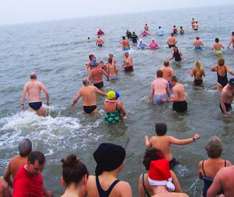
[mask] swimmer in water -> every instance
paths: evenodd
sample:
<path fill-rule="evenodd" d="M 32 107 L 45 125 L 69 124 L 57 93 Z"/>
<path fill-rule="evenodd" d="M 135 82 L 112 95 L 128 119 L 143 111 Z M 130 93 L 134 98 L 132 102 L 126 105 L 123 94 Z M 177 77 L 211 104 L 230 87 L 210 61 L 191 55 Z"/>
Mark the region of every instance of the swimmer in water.
<path fill-rule="evenodd" d="M 177 41 L 175 36 L 172 32 L 169 38 L 168 36 L 167 43 L 169 48 L 175 47 L 177 43 Z"/>
<path fill-rule="evenodd" d="M 137 48 L 143 50 L 147 48 L 147 44 L 144 43 L 142 39 L 140 39 L 138 44 Z"/>
<path fill-rule="evenodd" d="M 104 32 L 100 29 L 98 29 L 97 34 L 99 36 L 103 36 L 104 34 Z"/>
<path fill-rule="evenodd" d="M 98 36 L 96 41 L 96 45 L 101 48 L 101 46 L 102 48 L 104 44 L 104 40 L 99 36 Z"/>
<path fill-rule="evenodd" d="M 160 150 L 163 154 L 166 160 L 167 159 L 168 160 L 170 164 L 170 168 L 173 169 L 178 163 L 178 162 L 173 156 L 171 149 L 171 145 L 175 144 L 176 145 L 183 145 L 190 144 L 194 142 L 200 138 L 200 135 L 198 134 L 194 134 L 191 138 L 181 139 L 176 138 L 172 136 L 168 136 L 167 133 L 167 125 L 164 123 L 156 123 L 155 125 L 155 129 L 156 135 L 151 137 L 145 136 L 145 146 L 149 148 L 151 147 Z"/>
<path fill-rule="evenodd" d="M 96 58 L 94 54 L 90 54 L 89 56 L 89 60 L 85 65 L 87 71 L 89 72 L 91 68 L 91 67 L 96 66 L 97 62 L 96 63 Z"/>
<path fill-rule="evenodd" d="M 159 47 L 159 45 L 154 39 L 150 42 L 149 47 L 150 49 L 155 50 L 153 49 L 158 49 Z"/>
<path fill-rule="evenodd" d="M 128 52 L 125 52 L 123 61 L 123 65 L 125 72 L 132 72 L 134 70 L 133 65 L 133 59 L 129 54 Z"/>
<path fill-rule="evenodd" d="M 127 115 L 123 102 L 122 103 L 119 99 L 119 93 L 112 90 L 108 92 L 106 98 L 104 102 L 104 109 L 106 113 L 105 117 L 105 121 L 109 124 L 113 124 L 120 123 L 118 122 L 122 119 L 126 119 L 127 118 L 126 114 Z"/>
<path fill-rule="evenodd" d="M 169 84 L 167 80 L 163 78 L 163 72 L 160 70 L 158 70 L 156 74 L 156 78 L 157 77 L 152 83 L 151 86 L 151 90 L 150 101 L 154 104 L 156 105 L 157 104 L 159 105 L 164 103 L 167 102 L 170 95 L 169 90 Z"/>
<path fill-rule="evenodd" d="M 192 29 L 194 30 L 195 19 L 193 17 L 192 19 L 192 23 L 191 21 Z"/>
<path fill-rule="evenodd" d="M 106 93 L 92 85 L 88 79 L 86 78 L 84 79 L 83 80 L 83 88 L 82 86 L 78 92 L 77 92 L 73 98 L 72 103 L 72 111 L 75 111 L 75 108 L 76 104 L 81 97 L 83 101 L 83 109 L 85 113 L 90 114 L 96 111 L 97 107 L 96 103 L 97 97 L 96 95 L 99 94 L 103 96 L 106 96 Z"/>
<path fill-rule="evenodd" d="M 21 106 L 21 110 L 25 110 L 24 109 L 25 98 L 27 98 L 29 106 L 32 111 L 36 112 L 37 115 L 42 116 L 47 116 L 47 112 L 45 108 L 43 107 L 40 95 L 42 91 L 45 94 L 47 103 L 45 104 L 49 105 L 49 96 L 48 91 L 45 85 L 41 82 L 37 80 L 37 76 L 36 73 L 32 72 L 30 76 L 30 79 L 24 86 L 22 94 L 20 101 Z"/>
<path fill-rule="evenodd" d="M 195 65 L 192 70 L 191 76 L 194 77 L 194 86 L 202 86 L 203 84 L 203 77 L 205 77 L 205 73 L 203 64 L 199 61 L 197 61 L 196 60 Z"/>
<path fill-rule="evenodd" d="M 227 73 L 228 75 L 228 73 L 232 75 L 234 75 L 234 73 L 230 68 L 229 66 L 225 65 L 225 61 L 222 57 L 220 60 L 219 58 L 217 65 L 213 66 L 211 69 L 212 72 L 216 72 L 217 74 L 217 88 L 220 93 L 223 88 L 223 87 L 227 85 L 228 81 Z"/>
<path fill-rule="evenodd" d="M 130 39 L 131 39 L 132 35 L 132 33 L 128 30 L 127 29 L 126 34 L 127 38 Z"/>
<path fill-rule="evenodd" d="M 117 80 L 118 78 L 118 70 L 116 66 L 114 58 L 109 57 L 108 59 L 108 63 L 105 65 L 105 69 L 108 75 L 109 80 Z"/>
<path fill-rule="evenodd" d="M 175 72 L 171 66 L 169 61 L 167 60 L 165 60 L 163 66 L 159 69 L 161 70 L 163 74 L 163 78 L 168 81 L 170 90 L 172 88 L 172 84 L 171 80 L 172 82 L 172 77 L 175 76 Z"/>
<path fill-rule="evenodd" d="M 124 51 L 129 50 L 130 50 L 130 47 L 128 39 L 127 40 L 125 36 L 123 36 L 122 39 L 121 44 Z"/>
<path fill-rule="evenodd" d="M 172 32 L 175 36 L 178 32 L 177 27 L 174 25 L 172 29 Z"/>
<path fill-rule="evenodd" d="M 180 35 L 184 35 L 185 31 L 184 33 L 183 25 L 182 27 L 181 25 L 179 31 Z"/>
<path fill-rule="evenodd" d="M 170 98 L 170 102 L 174 103 L 173 104 L 173 111 L 177 112 L 178 113 L 185 113 L 187 111 L 187 107 L 186 94 L 185 89 L 183 84 L 179 83 L 175 75 L 174 77 L 173 75 L 172 80 L 172 94 Z"/>
<path fill-rule="evenodd" d="M 226 116 L 227 116 L 231 115 L 232 107 L 232 105 L 231 105 L 233 101 L 234 97 L 234 78 L 230 79 L 227 85 L 222 89 L 220 97 L 220 108 L 222 113 Z"/>
<path fill-rule="evenodd" d="M 194 45 L 195 50 L 201 50 L 204 45 L 204 44 L 201 38 L 200 37 L 196 37 L 193 42 L 193 47 Z"/>
<path fill-rule="evenodd" d="M 174 47 L 172 53 L 172 57 L 168 60 L 170 60 L 174 59 L 176 63 L 176 64 L 180 64 L 182 60 L 182 54 L 177 47 Z"/>
<path fill-rule="evenodd" d="M 149 28 L 148 24 L 145 24 L 144 29 L 144 31 L 149 32 Z"/>
<path fill-rule="evenodd" d="M 159 36 L 163 36 L 164 34 L 164 29 L 163 31 L 162 26 L 159 26 L 157 32 L 158 37 Z"/>
<path fill-rule="evenodd" d="M 232 35 L 229 43 L 228 48 L 232 48 L 230 47 L 234 48 L 234 32 L 232 32 Z"/>
<path fill-rule="evenodd" d="M 133 32 L 131 38 L 134 45 L 136 45 L 138 41 L 138 37 L 135 32 Z"/>
<path fill-rule="evenodd" d="M 105 64 L 101 61 L 100 63 L 95 65 L 96 66 L 92 66 L 89 72 L 89 79 L 93 84 L 96 87 L 100 89 L 103 88 L 104 85 L 103 78 L 105 75 L 108 81 L 109 80 L 108 77 L 108 73 L 103 69 L 104 65 Z"/>
<path fill-rule="evenodd" d="M 198 26 L 198 21 L 194 21 L 192 24 L 192 27 L 194 31 L 198 31 L 199 25 Z"/>
<path fill-rule="evenodd" d="M 213 50 L 215 55 L 218 56 L 222 56 L 223 52 L 222 53 L 222 49 L 224 49 L 224 47 L 220 42 L 219 38 L 215 38 L 215 43 L 213 45 L 212 50 Z"/>

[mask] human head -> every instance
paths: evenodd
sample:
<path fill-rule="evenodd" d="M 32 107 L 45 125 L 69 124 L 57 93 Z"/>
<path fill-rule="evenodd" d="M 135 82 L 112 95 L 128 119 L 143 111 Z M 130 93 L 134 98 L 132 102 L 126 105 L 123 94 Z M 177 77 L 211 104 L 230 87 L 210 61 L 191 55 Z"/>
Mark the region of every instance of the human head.
<path fill-rule="evenodd" d="M 180 26 L 180 29 L 183 29 L 183 26 Z"/>
<path fill-rule="evenodd" d="M 111 52 L 109 55 L 109 58 L 113 58 L 114 56 Z"/>
<path fill-rule="evenodd" d="M 215 42 L 218 43 L 219 42 L 219 38 L 215 38 Z"/>
<path fill-rule="evenodd" d="M 46 161 L 45 158 L 44 154 L 38 151 L 33 151 L 29 154 L 27 164 L 27 169 L 30 174 L 35 175 L 39 174 L 43 169 Z"/>
<path fill-rule="evenodd" d="M 112 61 L 113 59 L 109 57 L 108 59 L 108 63 L 111 64 L 112 64 Z"/>
<path fill-rule="evenodd" d="M 153 148 L 147 148 L 144 155 L 143 164 L 146 170 L 149 170 L 150 165 L 151 161 L 156 160 L 162 159 L 164 158 L 163 154 L 159 149 Z"/>
<path fill-rule="evenodd" d="M 155 126 L 155 131 L 158 136 L 164 136 L 167 132 L 167 125 L 164 123 L 156 123 Z"/>
<path fill-rule="evenodd" d="M 126 58 L 127 57 L 129 56 L 129 52 L 125 52 L 124 54 Z"/>
<path fill-rule="evenodd" d="M 225 62 L 226 61 L 222 58 L 221 57 L 218 61 L 218 65 L 220 66 L 224 66 Z"/>
<path fill-rule="evenodd" d="M 203 66 L 201 62 L 200 61 L 196 61 L 195 64 L 195 66 L 196 68 L 201 70 L 202 68 L 203 70 Z"/>
<path fill-rule="evenodd" d="M 19 144 L 18 148 L 19 152 L 19 154 L 21 157 L 25 157 L 29 155 L 32 150 L 32 142 L 28 139 L 23 139 Z"/>
<path fill-rule="evenodd" d="M 132 33 L 135 35 L 135 32 Z"/>
<path fill-rule="evenodd" d="M 174 35 L 174 33 L 171 33 L 172 38 Z"/>
<path fill-rule="evenodd" d="M 173 86 L 178 82 L 176 81 L 178 81 L 176 76 L 173 76 L 171 81 Z"/>
<path fill-rule="evenodd" d="M 107 92 L 106 98 L 109 100 L 115 100 L 116 98 L 116 92 L 112 90 L 111 90 Z"/>
<path fill-rule="evenodd" d="M 175 24 L 174 26 L 173 24 L 173 28 L 176 28 Z"/>
<path fill-rule="evenodd" d="M 201 37 L 196 37 L 196 40 L 199 40 L 200 38 Z"/>
<path fill-rule="evenodd" d="M 209 140 L 207 145 L 205 147 L 206 150 L 209 158 L 219 158 L 221 155 L 223 150 L 222 145 L 220 138 L 216 136 L 212 136 Z"/>
<path fill-rule="evenodd" d="M 161 29 L 163 27 L 159 26 L 158 28 Z"/>
<path fill-rule="evenodd" d="M 30 75 L 30 79 L 35 80 L 37 79 L 37 76 L 35 72 L 32 72 Z"/>
<path fill-rule="evenodd" d="M 89 78 L 84 78 L 82 82 L 84 86 L 88 86 L 90 83 L 91 82 L 87 79 Z"/>
<path fill-rule="evenodd" d="M 164 61 L 164 66 L 167 67 L 170 65 L 170 62 L 167 60 Z"/>
<path fill-rule="evenodd" d="M 79 159 L 76 155 L 70 154 L 72 155 L 68 155 L 66 158 L 61 160 L 62 164 L 62 180 L 65 187 L 68 187 L 73 184 L 77 187 L 78 186 L 85 185 L 87 184 L 87 180 L 89 173 L 86 167 Z"/>
<path fill-rule="evenodd" d="M 89 56 L 89 60 L 92 61 L 95 57 L 95 55 L 94 54 L 90 54 Z"/>
<path fill-rule="evenodd" d="M 126 39 L 124 35 L 122 38 L 124 41 Z"/>
<path fill-rule="evenodd" d="M 123 165 L 122 165 L 125 159 L 126 154 L 125 149 L 121 146 L 115 144 L 109 143 L 101 143 L 94 153 L 93 156 L 97 164 L 95 171 L 96 176 L 98 176 L 102 174 L 102 173 L 106 171 L 107 172 L 115 171 L 120 172 L 120 169 L 121 171 Z"/>
<path fill-rule="evenodd" d="M 163 76 L 163 72 L 161 70 L 157 70 L 156 74 L 157 78 L 162 78 Z"/>

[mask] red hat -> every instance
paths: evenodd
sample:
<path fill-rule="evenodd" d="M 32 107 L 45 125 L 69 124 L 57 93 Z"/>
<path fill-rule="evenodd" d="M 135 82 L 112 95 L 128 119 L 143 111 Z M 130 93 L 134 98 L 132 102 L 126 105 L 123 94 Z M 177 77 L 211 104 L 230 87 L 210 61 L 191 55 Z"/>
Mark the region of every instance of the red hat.
<path fill-rule="evenodd" d="M 170 171 L 169 163 L 168 160 L 164 159 L 159 159 L 161 160 L 155 160 L 150 163 L 150 167 L 148 173 L 148 180 L 150 185 L 153 186 L 166 186 L 169 190 L 174 191 L 175 189 L 175 187 L 173 183 L 172 184 L 172 179 Z"/>

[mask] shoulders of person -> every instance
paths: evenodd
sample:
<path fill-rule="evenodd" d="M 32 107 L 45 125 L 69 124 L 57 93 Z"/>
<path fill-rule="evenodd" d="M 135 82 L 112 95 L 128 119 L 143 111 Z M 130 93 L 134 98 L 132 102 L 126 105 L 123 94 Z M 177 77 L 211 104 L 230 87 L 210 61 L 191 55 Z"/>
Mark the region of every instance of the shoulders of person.
<path fill-rule="evenodd" d="M 114 188 L 115 190 L 120 192 L 121 193 L 125 192 L 126 190 L 130 190 L 131 192 L 131 187 L 129 183 L 126 181 L 122 181 L 120 180 L 116 185 Z"/>

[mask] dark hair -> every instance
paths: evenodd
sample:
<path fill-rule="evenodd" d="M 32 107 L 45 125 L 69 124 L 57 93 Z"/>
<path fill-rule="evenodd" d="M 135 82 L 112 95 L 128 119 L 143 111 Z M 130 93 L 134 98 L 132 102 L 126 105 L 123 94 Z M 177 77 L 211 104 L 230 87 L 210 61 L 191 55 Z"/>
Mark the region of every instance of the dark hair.
<path fill-rule="evenodd" d="M 157 70 L 156 75 L 158 78 L 163 77 L 163 72 L 161 70 Z"/>
<path fill-rule="evenodd" d="M 37 75 L 34 73 L 33 72 L 30 76 L 30 79 L 37 79 Z"/>
<path fill-rule="evenodd" d="M 76 155 L 70 154 L 72 155 L 69 155 L 64 159 L 61 160 L 62 164 L 62 171 L 63 179 L 66 185 L 67 186 L 68 186 L 73 183 L 78 184 L 79 184 L 83 177 L 86 175 L 87 175 L 88 177 L 89 173 L 85 165 L 78 159 Z"/>
<path fill-rule="evenodd" d="M 219 158 L 221 155 L 223 150 L 221 141 L 217 136 L 213 136 L 209 139 L 208 143 L 205 148 L 207 152 L 208 157 L 211 158 Z"/>
<path fill-rule="evenodd" d="M 19 152 L 19 154 L 21 157 L 25 157 L 29 155 L 32 150 L 32 142 L 28 139 L 23 139 L 19 144 L 18 148 Z"/>
<path fill-rule="evenodd" d="M 174 36 L 174 33 L 171 33 L 171 36 Z"/>
<path fill-rule="evenodd" d="M 126 39 L 124 35 L 122 38 L 124 41 Z"/>
<path fill-rule="evenodd" d="M 151 161 L 155 160 L 159 160 L 164 158 L 163 153 L 159 150 L 155 148 L 150 148 L 146 149 L 144 156 L 143 163 L 143 164 L 146 170 L 149 170 L 150 165 Z"/>
<path fill-rule="evenodd" d="M 172 81 L 177 82 L 178 81 L 176 76 L 173 76 L 171 80 Z"/>
<path fill-rule="evenodd" d="M 165 61 L 164 62 L 164 66 L 169 66 L 170 64 L 171 63 L 167 60 Z"/>
<path fill-rule="evenodd" d="M 201 39 L 199 38 L 201 37 L 196 37 L 197 40 Z"/>
<path fill-rule="evenodd" d="M 226 61 L 222 58 L 221 57 L 218 61 L 218 65 L 220 66 L 224 66 L 225 62 Z"/>
<path fill-rule="evenodd" d="M 28 158 L 28 162 L 29 160 L 30 164 L 34 164 L 36 160 L 37 161 L 38 161 L 39 164 L 42 165 L 44 164 L 46 160 L 44 154 L 42 152 L 38 151 L 33 151 L 29 154 Z"/>
<path fill-rule="evenodd" d="M 113 59 L 112 58 L 108 58 L 108 63 L 112 64 Z"/>
<path fill-rule="evenodd" d="M 232 32 L 232 36 L 234 36 L 234 32 Z"/>
<path fill-rule="evenodd" d="M 89 60 L 93 60 L 91 59 L 95 56 L 92 54 L 89 55 Z"/>
<path fill-rule="evenodd" d="M 219 38 L 215 38 L 215 42 L 219 42 Z"/>
<path fill-rule="evenodd" d="M 167 130 L 167 125 L 164 123 L 156 123 L 155 126 L 155 131 L 158 136 L 164 136 L 166 134 Z"/>

